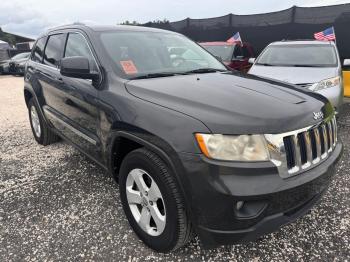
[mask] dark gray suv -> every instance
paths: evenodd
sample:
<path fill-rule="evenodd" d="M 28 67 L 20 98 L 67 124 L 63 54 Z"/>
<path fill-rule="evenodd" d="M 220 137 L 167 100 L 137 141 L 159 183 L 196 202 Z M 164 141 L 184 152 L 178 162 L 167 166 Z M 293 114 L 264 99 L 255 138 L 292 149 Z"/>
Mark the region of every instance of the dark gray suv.
<path fill-rule="evenodd" d="M 302 88 L 284 83 L 230 71 L 220 62 L 201 47 L 182 35 L 162 30 L 130 26 L 93 27 L 77 24 L 52 29 L 37 40 L 29 61 L 26 65 L 24 93 L 34 137 L 41 145 L 48 145 L 62 138 L 70 143 L 116 177 L 124 210 L 131 226 L 136 233 L 149 247 L 163 253 L 184 246 L 196 233 L 205 247 L 213 247 L 217 245 L 250 241 L 263 234 L 271 232 L 292 221 L 307 212 L 326 190 L 334 173 L 335 164 L 342 152 L 342 145 L 337 138 L 337 127 L 333 108 L 327 99 L 320 95 Z"/>

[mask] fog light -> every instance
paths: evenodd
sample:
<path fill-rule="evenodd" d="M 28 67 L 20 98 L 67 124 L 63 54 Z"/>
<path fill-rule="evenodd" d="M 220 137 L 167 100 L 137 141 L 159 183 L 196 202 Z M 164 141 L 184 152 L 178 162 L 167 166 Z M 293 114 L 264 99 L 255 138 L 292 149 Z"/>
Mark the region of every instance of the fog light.
<path fill-rule="evenodd" d="M 238 211 L 243 207 L 244 203 L 244 201 L 238 201 L 236 204 L 236 210 L 238 210 Z"/>
<path fill-rule="evenodd" d="M 234 206 L 234 210 L 235 216 L 238 219 L 253 219 L 257 217 L 265 210 L 268 205 L 269 204 L 265 201 L 254 200 L 250 201 L 237 201 Z"/>

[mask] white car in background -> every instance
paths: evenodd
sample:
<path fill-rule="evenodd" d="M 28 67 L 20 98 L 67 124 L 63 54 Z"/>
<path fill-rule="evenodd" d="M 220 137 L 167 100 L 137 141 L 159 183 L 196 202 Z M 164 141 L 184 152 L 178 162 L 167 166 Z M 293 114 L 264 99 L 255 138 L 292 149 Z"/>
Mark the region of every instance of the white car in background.
<path fill-rule="evenodd" d="M 248 73 L 255 75 L 274 79 L 294 84 L 321 94 L 327 98 L 338 111 L 343 102 L 343 85 L 341 64 L 336 46 L 333 42 L 310 40 L 298 40 L 296 41 L 282 41 L 272 43 L 266 47 L 257 59 L 250 59 L 250 62 L 254 64 Z"/>

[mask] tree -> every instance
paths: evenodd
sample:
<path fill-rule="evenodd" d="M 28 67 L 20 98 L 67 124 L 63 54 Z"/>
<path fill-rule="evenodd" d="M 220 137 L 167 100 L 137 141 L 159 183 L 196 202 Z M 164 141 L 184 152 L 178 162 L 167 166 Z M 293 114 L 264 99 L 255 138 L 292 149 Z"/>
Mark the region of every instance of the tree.
<path fill-rule="evenodd" d="M 137 21 L 133 21 L 131 22 L 127 20 L 126 21 L 121 23 L 121 25 L 134 25 L 132 26 L 140 25 Z"/>
<path fill-rule="evenodd" d="M 144 26 L 151 27 L 159 28 L 164 29 L 169 29 L 167 30 L 171 29 L 171 25 L 169 21 L 170 20 L 168 20 L 164 18 L 163 20 L 156 20 L 145 23 Z"/>

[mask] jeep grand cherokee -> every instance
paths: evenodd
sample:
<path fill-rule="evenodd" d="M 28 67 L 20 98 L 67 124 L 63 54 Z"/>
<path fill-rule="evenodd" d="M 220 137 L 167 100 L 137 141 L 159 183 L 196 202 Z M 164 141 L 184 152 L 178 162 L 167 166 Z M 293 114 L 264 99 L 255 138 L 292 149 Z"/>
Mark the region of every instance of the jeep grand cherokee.
<path fill-rule="evenodd" d="M 342 152 L 342 145 L 337 138 L 337 127 L 333 108 L 327 99 L 320 95 L 299 87 L 254 76 L 228 71 L 225 66 L 201 47 L 180 34 L 151 28 L 120 26 L 101 27 L 76 24 L 52 29 L 37 40 L 29 61 L 26 66 L 24 94 L 34 137 L 39 144 L 48 145 L 62 138 L 69 142 L 113 175 L 118 181 L 121 200 L 127 219 L 135 232 L 149 247 L 161 252 L 167 252 L 185 245 L 196 233 L 206 248 L 218 245 L 250 241 L 263 234 L 271 232 L 306 213 L 326 190 L 334 173 L 335 164 Z M 180 48 L 186 52 L 175 52 Z"/>

